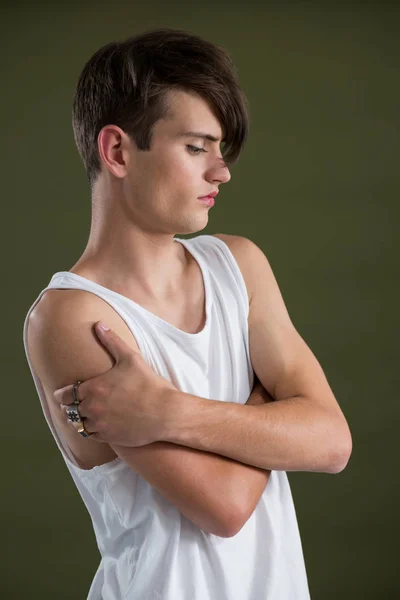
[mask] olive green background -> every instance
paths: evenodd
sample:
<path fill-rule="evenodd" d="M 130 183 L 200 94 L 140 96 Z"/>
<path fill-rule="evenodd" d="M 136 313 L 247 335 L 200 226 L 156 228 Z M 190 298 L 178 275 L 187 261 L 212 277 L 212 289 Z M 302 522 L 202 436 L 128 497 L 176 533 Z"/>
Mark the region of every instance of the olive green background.
<path fill-rule="evenodd" d="M 22 327 L 27 310 L 56 271 L 70 269 L 83 250 L 89 233 L 90 211 L 89 187 L 74 144 L 70 119 L 72 95 L 81 68 L 94 51 L 107 42 L 160 26 L 184 28 L 223 45 L 232 53 L 250 103 L 252 121 L 249 142 L 228 186 L 223 186 L 204 233 L 236 233 L 253 239 L 268 256 L 295 326 L 316 355 L 349 422 L 353 436 L 353 455 L 345 471 L 338 475 L 290 473 L 313 600 L 400 598 L 398 536 L 399 379 L 398 358 L 399 256 L 398 225 L 400 85 L 399 81 L 400 13 L 395 3 L 285 2 L 168 2 L 164 4 L 152 2 L 75 2 L 62 7 L 60 3 L 2 3 L 0 8 L 2 227 L 2 318 L 2 464 L 1 523 L 3 554 L 0 596 L 5 599 L 84 599 L 99 561 L 91 521 L 45 422 L 22 346 Z"/>

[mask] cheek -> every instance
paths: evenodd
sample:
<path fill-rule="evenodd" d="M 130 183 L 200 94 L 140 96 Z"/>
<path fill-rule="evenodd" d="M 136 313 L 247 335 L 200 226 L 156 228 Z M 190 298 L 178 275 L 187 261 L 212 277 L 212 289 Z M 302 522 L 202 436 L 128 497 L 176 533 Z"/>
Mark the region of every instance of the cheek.
<path fill-rule="evenodd" d="M 201 192 L 204 187 L 202 185 L 202 176 L 201 157 L 193 157 L 180 151 L 176 153 L 172 152 L 165 155 L 162 160 L 154 161 L 146 173 L 146 177 L 149 181 L 146 185 L 148 197 L 151 197 L 151 202 L 155 199 L 157 203 L 168 204 L 172 201 L 183 202 L 191 197 L 197 197 Z"/>
<path fill-rule="evenodd" d="M 200 195 L 201 191 L 204 187 L 204 180 L 203 175 L 204 171 L 203 166 L 203 162 L 201 157 L 194 157 L 188 156 L 188 158 L 180 161 L 175 170 L 175 178 L 182 190 L 186 190 L 191 194 Z"/>
<path fill-rule="evenodd" d="M 192 194 L 199 186 L 198 182 L 200 178 L 199 168 L 193 162 L 182 160 L 170 161 L 167 169 L 165 170 L 163 180 L 167 189 L 171 192 L 174 190 L 178 194 L 188 192 Z"/>

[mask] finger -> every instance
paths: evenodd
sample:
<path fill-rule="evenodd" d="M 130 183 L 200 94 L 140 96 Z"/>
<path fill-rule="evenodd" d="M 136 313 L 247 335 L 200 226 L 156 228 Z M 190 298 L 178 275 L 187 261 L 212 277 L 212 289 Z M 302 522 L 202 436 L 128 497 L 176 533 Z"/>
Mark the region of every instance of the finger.
<path fill-rule="evenodd" d="M 91 424 L 91 420 L 86 417 L 82 414 L 81 408 L 79 409 L 79 413 L 81 417 L 81 422 L 72 421 L 68 418 L 67 409 L 71 406 L 75 406 L 74 404 L 66 405 L 60 405 L 60 409 L 64 412 L 68 425 L 72 427 L 76 432 L 76 433 L 80 435 L 78 430 L 84 421 L 85 430 L 89 435 L 90 439 L 98 443 L 105 443 L 100 434 L 92 429 Z"/>
<path fill-rule="evenodd" d="M 131 356 L 132 353 L 138 353 L 123 340 L 120 336 L 101 321 L 100 321 L 95 324 L 95 330 L 98 337 L 101 342 L 109 351 L 116 361 L 118 363 Z"/>
<path fill-rule="evenodd" d="M 61 405 L 66 405 L 70 404 L 74 402 L 73 392 L 73 388 L 74 384 L 70 384 L 62 388 L 60 388 L 54 391 L 53 396 L 57 403 Z M 82 388 L 84 381 L 77 387 L 76 394 L 80 402 L 84 399 L 84 391 Z"/>
<path fill-rule="evenodd" d="M 70 425 L 78 434 L 78 430 L 81 425 L 81 423 L 79 422 L 72 422 L 68 420 L 68 425 Z M 86 429 L 86 426 L 85 427 Z"/>
<path fill-rule="evenodd" d="M 85 409 L 85 405 L 82 403 L 79 404 L 78 412 L 82 420 L 88 418 L 88 416 Z M 73 404 L 62 404 L 61 403 L 60 408 L 65 415 L 65 416 L 68 420 L 70 423 L 70 419 L 68 419 L 68 409 L 72 406 L 76 406 L 76 405 L 72 403 Z"/>
<path fill-rule="evenodd" d="M 90 435 L 90 440 L 95 442 L 98 443 L 104 443 L 104 441 L 100 438 L 99 434 L 95 432 Z"/>
<path fill-rule="evenodd" d="M 88 433 L 90 438 L 96 441 L 101 441 L 97 438 L 99 438 L 98 434 L 92 429 L 90 421 L 88 421 L 88 419 L 82 417 L 81 421 L 72 421 L 67 418 L 67 422 L 80 436 L 79 430 L 82 426 L 83 425 L 84 425 L 84 429 L 86 433 Z"/>
<path fill-rule="evenodd" d="M 88 425 L 86 420 L 85 419 L 84 424 L 85 432 L 89 435 L 87 436 L 81 436 L 79 430 L 82 424 L 83 423 L 71 423 L 71 424 L 74 428 L 77 434 L 81 437 L 86 440 L 90 438 L 91 441 L 94 441 L 98 443 L 104 443 L 104 441 L 101 437 L 101 436 L 98 432 L 92 431 L 90 425 Z"/>

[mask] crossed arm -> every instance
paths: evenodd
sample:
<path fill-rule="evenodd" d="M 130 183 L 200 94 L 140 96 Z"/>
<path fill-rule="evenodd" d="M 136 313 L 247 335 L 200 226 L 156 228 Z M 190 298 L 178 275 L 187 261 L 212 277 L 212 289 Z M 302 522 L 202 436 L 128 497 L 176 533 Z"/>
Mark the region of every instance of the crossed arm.
<path fill-rule="evenodd" d="M 297 375 L 297 380 L 305 385 L 309 379 L 315 389 L 323 388 L 326 395 L 321 397 L 300 392 L 274 402 L 253 406 L 209 400 L 177 391 L 171 392 L 175 406 L 173 426 L 166 437 L 168 441 L 204 451 L 213 452 L 262 469 L 292 471 L 307 471 L 337 473 L 345 468 L 351 452 L 351 439 L 347 424 L 340 410 L 336 409 L 333 395 L 326 389 L 328 385 L 314 356 L 304 350 L 304 369 L 310 369 Z M 296 376 L 292 374 L 291 382 L 296 383 Z"/>
<path fill-rule="evenodd" d="M 267 403 L 262 406 L 251 406 L 207 400 L 193 396 L 190 403 L 181 391 L 171 392 L 179 406 L 174 425 L 169 434 L 169 440 L 192 447 L 214 452 L 263 469 L 294 471 L 311 471 L 337 473 L 344 469 L 351 455 L 352 441 L 348 425 L 318 361 L 292 323 L 268 260 L 260 248 L 250 240 L 239 236 L 217 234 L 216 236 L 227 244 L 238 263 L 245 280 L 249 297 L 249 339 L 251 360 L 254 371 L 263 386 L 276 401 Z"/>
<path fill-rule="evenodd" d="M 93 430 L 99 431 L 102 418 L 108 424 L 112 421 L 118 430 L 122 421 L 128 431 L 137 418 L 130 410 L 138 398 L 142 403 L 142 410 L 147 411 L 155 396 L 156 375 L 142 359 L 131 333 L 117 313 L 101 299 L 90 293 L 73 290 L 53 290 L 46 293 L 30 316 L 28 327 L 28 347 L 32 365 L 44 388 L 51 421 L 82 469 L 89 469 L 113 460 L 117 455 L 195 525 L 204 531 L 223 537 L 235 536 L 253 512 L 268 482 L 270 472 L 215 453 L 198 450 L 169 442 L 162 436 L 153 439 L 159 440 L 139 446 L 134 444 L 122 446 L 115 439 L 121 439 L 119 434 L 105 443 L 97 443 L 93 437 L 82 439 L 68 423 L 64 411 L 60 410 L 60 401 L 69 404 L 72 399 L 70 382 L 79 380 L 90 384 L 94 397 L 83 399 L 82 407 L 89 407 L 97 417 L 101 412 L 100 421 L 94 421 Z M 134 364 L 131 369 L 124 364 L 115 365 L 107 343 L 99 344 L 93 331 L 93 321 L 104 319 L 111 329 L 110 333 L 130 352 L 135 348 L 134 355 L 140 357 L 140 369 L 145 368 L 149 388 L 144 395 L 130 387 L 130 381 L 136 386 L 138 381 L 138 367 Z M 272 400 L 260 384 L 256 383 L 247 402 L 256 406 Z M 155 405 L 156 414 L 164 406 L 171 415 L 173 407 L 164 395 Z M 99 387 L 99 376 L 107 378 Z M 114 379 L 110 390 L 110 376 Z M 79 398 L 84 397 L 80 387 Z M 110 409 L 105 417 L 104 409 Z M 109 403 L 106 407 L 103 399 Z"/>
<path fill-rule="evenodd" d="M 237 482 L 242 481 L 240 520 L 242 525 L 254 510 L 267 483 L 271 470 L 306 471 L 337 473 L 344 469 L 351 455 L 352 441 L 348 425 L 317 359 L 292 324 L 273 273 L 263 252 L 247 238 L 217 234 L 228 245 L 241 269 L 249 292 L 249 340 L 252 365 L 259 383 L 246 405 L 202 398 L 176 390 L 169 391 L 169 404 L 173 418 L 170 422 L 170 427 L 163 440 L 237 461 L 231 465 Z"/>
<path fill-rule="evenodd" d="M 50 410 L 76 455 L 102 463 L 118 455 L 144 477 L 199 527 L 215 532 L 236 532 L 252 513 L 267 483 L 271 469 L 320 471 L 334 473 L 343 469 L 351 453 L 351 438 L 348 426 L 317 360 L 292 325 L 267 259 L 257 246 L 245 238 L 218 234 L 220 238 L 227 242 L 243 273 L 249 292 L 250 309 L 249 318 L 250 350 L 254 371 L 261 384 L 253 393 L 246 405 L 208 400 L 172 389 L 168 405 L 174 417 L 167 434 L 158 442 L 144 446 L 130 448 L 82 440 L 69 428 L 55 404 Z M 120 328 L 111 308 L 107 313 L 103 302 L 89 293 L 63 290 L 52 294 L 61 294 L 66 301 L 58 305 L 51 325 L 49 317 L 51 310 L 44 310 L 32 332 L 37 334 L 34 364 L 42 379 L 47 381 L 48 397 L 57 389 L 79 379 L 85 381 L 107 371 L 112 365 L 102 349 L 94 347 L 87 334 L 91 319 L 103 319 L 129 343 L 132 335 Z M 62 360 L 69 348 L 79 348 L 79 358 Z M 276 402 L 258 396 L 263 391 Z M 222 512 L 229 506 L 229 519 Z M 102 457 L 98 456 L 97 448 L 103 451 Z M 83 306 L 90 301 L 86 311 Z M 71 295 L 67 302 L 66 293 Z M 70 318 L 73 313 L 73 327 Z"/>

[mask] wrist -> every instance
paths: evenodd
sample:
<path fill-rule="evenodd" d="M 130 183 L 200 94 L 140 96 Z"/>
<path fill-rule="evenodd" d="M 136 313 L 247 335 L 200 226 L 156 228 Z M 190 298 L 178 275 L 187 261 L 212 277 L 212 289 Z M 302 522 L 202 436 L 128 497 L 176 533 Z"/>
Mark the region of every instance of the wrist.
<path fill-rule="evenodd" d="M 163 436 L 163 440 L 178 444 L 185 445 L 193 432 L 198 430 L 206 415 L 210 402 L 216 403 L 211 400 L 180 391 L 176 389 L 167 390 L 163 405 L 165 409 L 163 416 L 164 429 Z"/>
<path fill-rule="evenodd" d="M 162 422 L 163 426 L 162 431 L 162 438 L 159 440 L 171 442 L 179 443 L 179 434 L 182 430 L 184 426 L 185 416 L 188 410 L 188 403 L 185 396 L 189 396 L 174 388 L 164 390 L 162 401 Z"/>

